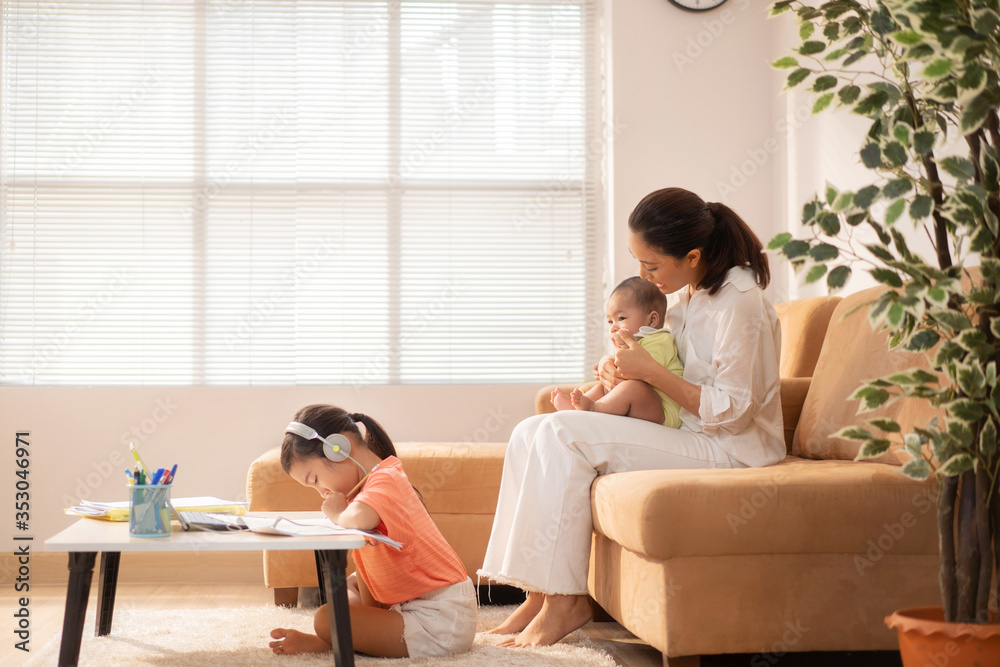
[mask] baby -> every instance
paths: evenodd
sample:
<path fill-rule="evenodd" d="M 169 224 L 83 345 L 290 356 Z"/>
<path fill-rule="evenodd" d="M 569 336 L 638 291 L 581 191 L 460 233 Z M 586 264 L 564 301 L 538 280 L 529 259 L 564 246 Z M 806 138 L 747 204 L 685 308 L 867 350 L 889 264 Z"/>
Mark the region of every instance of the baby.
<path fill-rule="evenodd" d="M 627 330 L 656 361 L 681 378 L 683 371 L 673 336 L 664 327 L 666 299 L 653 283 L 638 277 L 631 277 L 621 282 L 610 295 L 606 310 L 612 341 L 619 330 Z M 585 393 L 578 388 L 568 395 L 556 387 L 550 398 L 557 410 L 588 410 L 643 419 L 675 428 L 680 427 L 679 404 L 662 392 L 639 380 L 623 380 L 608 392 L 600 382 Z"/>

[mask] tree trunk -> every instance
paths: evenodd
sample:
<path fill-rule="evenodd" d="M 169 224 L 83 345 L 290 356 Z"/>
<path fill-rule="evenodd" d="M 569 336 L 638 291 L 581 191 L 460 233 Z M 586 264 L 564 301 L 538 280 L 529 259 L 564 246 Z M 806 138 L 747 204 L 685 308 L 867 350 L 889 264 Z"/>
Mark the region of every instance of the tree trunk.
<path fill-rule="evenodd" d="M 988 607 L 991 589 L 993 561 L 992 555 L 992 539 L 990 509 L 992 504 L 989 497 L 991 484 L 989 473 L 993 468 L 992 459 L 989 465 L 980 465 L 975 477 L 975 485 L 976 501 L 975 514 L 979 556 L 980 561 L 979 566 L 975 616 L 978 623 L 987 623 L 989 619 Z"/>
<path fill-rule="evenodd" d="M 962 474 L 961 488 L 959 494 L 958 526 L 957 530 L 958 542 L 956 576 L 957 597 L 956 622 L 963 623 L 973 623 L 975 619 L 975 609 L 978 586 L 978 574 L 980 562 L 976 520 L 976 472 L 971 470 Z"/>
<path fill-rule="evenodd" d="M 939 569 L 939 579 L 945 620 L 949 622 L 955 622 L 957 601 L 956 590 L 955 520 L 955 515 L 959 478 L 954 477 L 943 477 L 941 483 L 941 493 L 938 504 L 938 527 L 940 560 Z"/>

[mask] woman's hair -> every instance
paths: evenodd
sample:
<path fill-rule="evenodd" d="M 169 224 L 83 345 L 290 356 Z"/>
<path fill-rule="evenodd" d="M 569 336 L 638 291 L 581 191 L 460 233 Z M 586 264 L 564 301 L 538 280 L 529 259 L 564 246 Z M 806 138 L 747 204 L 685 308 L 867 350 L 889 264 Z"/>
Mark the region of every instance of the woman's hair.
<path fill-rule="evenodd" d="M 657 312 L 661 327 L 664 322 L 666 307 L 666 298 L 653 283 L 637 276 L 633 276 L 624 280 L 615 287 L 611 294 L 621 293 L 645 313 Z"/>
<path fill-rule="evenodd" d="M 708 270 L 697 287 L 708 289 L 711 296 L 722 287 L 729 269 L 738 266 L 747 266 L 753 270 L 758 284 L 763 290 L 770 281 L 769 263 L 759 239 L 742 218 L 723 203 L 707 203 L 695 194 L 681 188 L 666 188 L 649 193 L 636 207 L 628 219 L 629 229 L 640 236 L 645 244 L 665 255 L 682 260 L 691 250 L 700 249 Z"/>
<path fill-rule="evenodd" d="M 381 459 L 396 455 L 396 450 L 389 436 L 378 422 L 366 415 L 359 413 L 348 413 L 343 409 L 330 405 L 316 404 L 301 408 L 293 419 L 312 428 L 321 436 L 325 438 L 333 434 L 353 434 L 361 440 L 361 432 L 356 423 L 361 421 L 366 430 L 364 441 L 368 448 Z M 280 460 L 283 470 L 288 473 L 293 461 L 315 458 L 325 458 L 322 441 L 315 439 L 309 440 L 287 432 L 281 445 Z"/>

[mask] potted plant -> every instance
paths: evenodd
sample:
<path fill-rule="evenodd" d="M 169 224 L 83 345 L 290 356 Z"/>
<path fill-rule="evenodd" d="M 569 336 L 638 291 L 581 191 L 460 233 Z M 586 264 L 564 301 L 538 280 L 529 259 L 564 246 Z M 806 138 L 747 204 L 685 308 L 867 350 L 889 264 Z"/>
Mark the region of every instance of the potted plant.
<path fill-rule="evenodd" d="M 1000 164 L 1000 4 L 995 0 L 832 0 L 809 6 L 798 0 L 780 0 L 771 6 L 771 14 L 795 13 L 800 44 L 771 66 L 788 71 L 787 88 L 806 87 L 816 95 L 813 113 L 840 107 L 871 120 L 859 149 L 860 160 L 872 174 L 871 184 L 851 192 L 831 186 L 803 205 L 802 222 L 809 237 L 795 240 L 789 233 L 777 235 L 768 246 L 782 252 L 809 283 L 824 280 L 832 291 L 844 286 L 854 266 L 863 262 L 872 277 L 889 288 L 867 308 L 871 326 L 889 330 L 890 347 L 929 354 L 933 372 L 920 368 L 870 380 L 855 393 L 865 411 L 905 397 L 929 401 L 943 416 L 905 435 L 893 419 L 870 419 L 870 428 L 848 428 L 836 435 L 862 443 L 858 459 L 879 456 L 890 449 L 890 438 L 900 438 L 910 457 L 900 472 L 917 480 L 939 477 L 938 523 L 943 621 L 997 634 L 999 630 L 988 609 L 999 593 L 992 572 L 1000 557 L 1000 473 L 997 365 L 1000 358 Z M 927 259 L 912 249 L 906 231 L 924 228 L 935 251 Z M 951 627 L 944 636 L 956 646 L 966 646 Z M 899 613 L 886 620 L 893 627 L 908 624 Z M 952 647 L 944 650 L 950 665 L 960 664 Z M 907 640 L 900 634 L 904 662 L 908 665 Z M 977 664 L 1000 664 L 999 656 Z"/>

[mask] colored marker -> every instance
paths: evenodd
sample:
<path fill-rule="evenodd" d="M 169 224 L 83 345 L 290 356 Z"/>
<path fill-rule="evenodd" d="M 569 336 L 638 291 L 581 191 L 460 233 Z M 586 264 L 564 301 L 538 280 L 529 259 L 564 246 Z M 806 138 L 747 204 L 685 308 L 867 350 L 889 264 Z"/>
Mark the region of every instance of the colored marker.
<path fill-rule="evenodd" d="M 149 469 L 144 463 L 138 453 L 135 447 L 134 448 L 134 443 L 130 442 L 130 449 L 135 460 L 143 471 L 148 471 Z"/>

